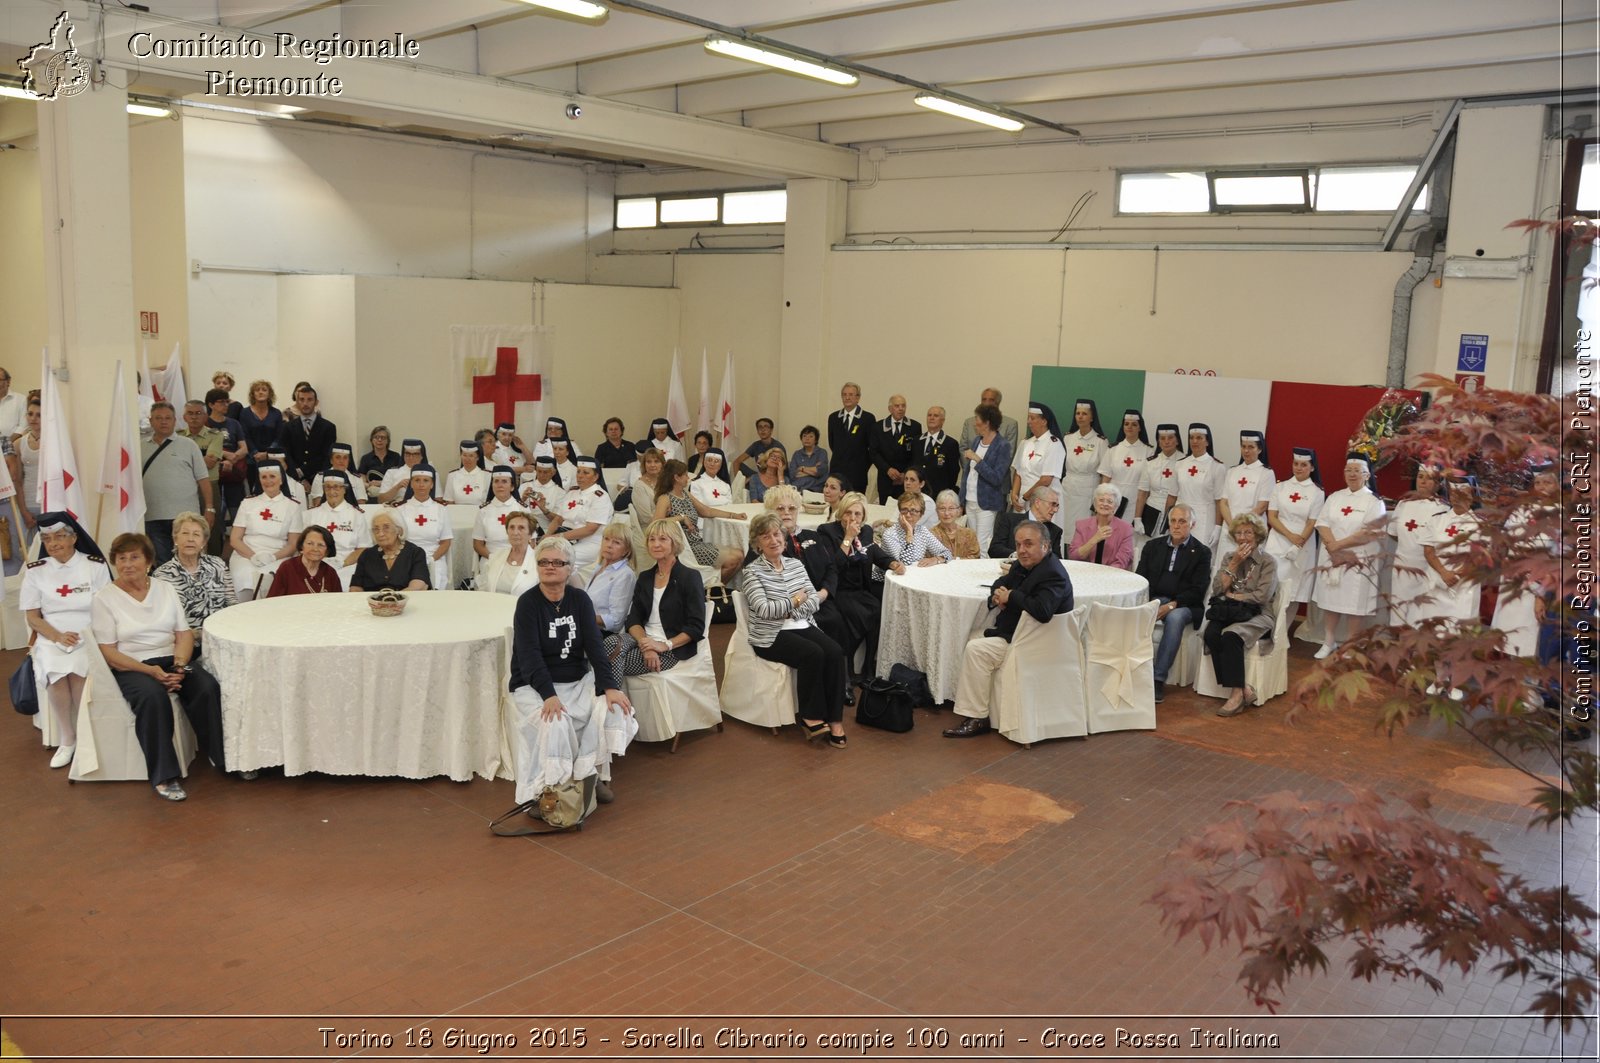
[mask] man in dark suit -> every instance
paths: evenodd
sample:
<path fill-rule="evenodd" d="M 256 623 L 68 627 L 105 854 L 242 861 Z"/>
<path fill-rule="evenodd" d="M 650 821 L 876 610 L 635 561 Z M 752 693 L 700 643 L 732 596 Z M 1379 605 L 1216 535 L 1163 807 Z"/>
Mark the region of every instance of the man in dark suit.
<path fill-rule="evenodd" d="M 1156 618 L 1162 626 L 1162 636 L 1154 658 L 1154 678 L 1155 700 L 1160 703 L 1164 698 L 1166 678 L 1177 655 L 1186 629 L 1200 627 L 1210 580 L 1211 555 L 1207 547 L 1191 535 L 1194 514 L 1186 503 L 1177 503 L 1167 512 L 1169 535 L 1151 540 L 1144 547 L 1135 571 L 1149 582 L 1149 597 L 1162 603 Z"/>
<path fill-rule="evenodd" d="M 994 675 L 1004 660 L 1017 626 L 1024 612 L 1040 623 L 1048 623 L 1054 616 L 1071 611 L 1075 602 L 1070 578 L 1058 557 L 1047 548 L 1048 537 L 1042 522 L 1027 520 L 1015 529 L 1017 560 L 992 586 L 988 607 L 1000 610 L 994 626 L 966 644 L 955 699 L 955 713 L 965 718 L 962 723 L 943 732 L 945 737 L 966 738 L 993 730 L 989 719 Z"/>
<path fill-rule="evenodd" d="M 878 428 L 875 416 L 860 407 L 860 387 L 852 382 L 847 382 L 841 390 L 842 410 L 830 413 L 827 420 L 827 432 L 832 474 L 843 478 L 849 491 L 865 491 L 871 453 L 870 444 Z"/>
<path fill-rule="evenodd" d="M 904 396 L 896 394 L 889 397 L 888 414 L 880 423 L 872 438 L 872 461 L 878 472 L 878 487 L 881 504 L 888 504 L 891 499 L 898 499 L 903 492 L 904 472 L 912 465 L 922 426 L 914 419 L 906 418 L 907 401 Z"/>
<path fill-rule="evenodd" d="M 329 467 L 331 451 L 337 437 L 336 426 L 317 412 L 318 398 L 316 391 L 308 384 L 303 384 L 296 392 L 294 398 L 294 416 L 285 417 L 281 428 L 279 441 L 285 452 L 289 473 L 309 491 L 312 478 Z"/>
<path fill-rule="evenodd" d="M 914 465 L 922 476 L 926 493 L 936 501 L 943 490 L 956 490 L 962 466 L 962 442 L 944 431 L 945 411 L 942 406 L 933 406 L 927 411 L 925 428 L 922 437 L 914 446 Z"/>
<path fill-rule="evenodd" d="M 1059 507 L 1059 498 L 1054 487 L 1044 487 L 1036 490 L 1027 511 L 1019 513 L 1007 509 L 997 516 L 988 555 L 993 558 L 1008 558 L 1015 550 L 1014 536 L 1017 528 L 1028 521 L 1035 521 L 1044 524 L 1048 528 L 1052 555 L 1061 557 L 1062 531 L 1052 520 Z"/>

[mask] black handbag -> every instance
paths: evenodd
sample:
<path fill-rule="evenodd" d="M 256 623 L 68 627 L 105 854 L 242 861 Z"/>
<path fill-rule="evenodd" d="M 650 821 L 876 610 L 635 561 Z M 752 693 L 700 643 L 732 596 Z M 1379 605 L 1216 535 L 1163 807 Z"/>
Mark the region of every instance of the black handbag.
<path fill-rule="evenodd" d="M 31 655 L 25 655 L 19 666 L 9 679 L 9 694 L 16 712 L 26 716 L 36 715 L 39 710 L 36 682 Z"/>
<path fill-rule="evenodd" d="M 737 616 L 732 597 L 732 592 L 724 586 L 715 586 L 707 589 L 707 599 L 710 610 L 710 624 L 732 624 L 737 622 Z"/>
<path fill-rule="evenodd" d="M 927 681 L 927 675 L 907 665 L 898 663 L 891 666 L 888 678 L 890 682 L 900 684 L 907 692 L 915 706 L 932 707 L 936 704 Z"/>
<path fill-rule="evenodd" d="M 873 678 L 863 685 L 857 702 L 856 721 L 859 725 L 885 730 L 894 733 L 904 733 L 912 730 L 914 722 L 912 697 L 903 684 L 884 679 Z"/>
<path fill-rule="evenodd" d="M 1226 626 L 1247 621 L 1253 619 L 1263 611 L 1259 604 L 1229 598 L 1220 593 L 1210 599 L 1206 615 L 1207 619 L 1218 622 Z"/>

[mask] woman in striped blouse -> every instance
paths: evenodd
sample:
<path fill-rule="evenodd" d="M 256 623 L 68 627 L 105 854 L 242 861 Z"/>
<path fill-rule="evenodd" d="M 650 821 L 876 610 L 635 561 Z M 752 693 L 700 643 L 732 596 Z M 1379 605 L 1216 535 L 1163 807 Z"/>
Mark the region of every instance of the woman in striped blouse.
<path fill-rule="evenodd" d="M 773 513 L 763 513 L 751 521 L 750 544 L 759 556 L 745 567 L 742 586 L 749 615 L 749 639 L 756 656 L 797 669 L 798 694 L 797 715 L 809 741 L 824 736 L 833 748 L 845 748 L 847 741 L 843 729 L 843 694 L 846 688 L 847 664 L 842 648 L 818 628 L 813 619 L 822 604 L 802 562 L 784 556 L 784 535 L 780 519 Z"/>

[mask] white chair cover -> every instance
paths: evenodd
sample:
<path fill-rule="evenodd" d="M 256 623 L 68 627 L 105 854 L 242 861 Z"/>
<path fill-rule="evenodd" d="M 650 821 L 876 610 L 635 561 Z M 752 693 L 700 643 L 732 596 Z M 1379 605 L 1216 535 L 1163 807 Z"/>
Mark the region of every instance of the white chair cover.
<path fill-rule="evenodd" d="M 1150 602 L 1140 606 L 1124 607 L 1090 602 L 1087 629 L 1086 695 L 1089 732 L 1094 733 L 1135 729 L 1155 729 L 1156 723 L 1153 683 L 1154 647 L 1149 635 L 1160 602 Z"/>
<path fill-rule="evenodd" d="M 721 690 L 722 711 L 732 717 L 757 726 L 776 728 L 795 723 L 798 698 L 793 670 L 784 665 L 757 657 L 749 643 L 745 602 L 741 590 L 732 593 L 737 616 L 736 629 L 728 644 L 724 660 L 724 675 Z"/>
<path fill-rule="evenodd" d="M 733 504 L 744 504 L 750 501 L 745 477 L 742 473 L 735 471 L 731 483 Z"/>
<path fill-rule="evenodd" d="M 1021 619 L 1013 636 L 1011 647 L 995 677 L 991 724 L 1009 740 L 1026 745 L 1046 739 L 1087 736 L 1088 722 L 1085 701 L 1083 631 L 1089 606 L 1083 605 L 1042 625 L 1026 614 Z"/>
<path fill-rule="evenodd" d="M 646 742 L 674 741 L 681 732 L 721 727 L 722 717 L 709 638 L 703 638 L 698 641 L 696 655 L 667 671 L 650 675 L 624 677 L 625 691 L 633 705 L 638 725 L 638 740 Z"/>
<path fill-rule="evenodd" d="M 1260 643 L 1245 651 L 1245 674 L 1247 684 L 1256 690 L 1257 704 L 1263 704 L 1270 699 L 1286 692 L 1288 688 L 1288 657 L 1289 641 L 1287 636 L 1288 614 L 1294 607 L 1293 597 L 1294 585 L 1281 583 L 1275 602 L 1276 618 L 1275 633 L 1270 652 L 1264 655 L 1260 652 L 1265 643 Z M 1207 697 L 1228 698 L 1230 691 L 1217 683 L 1211 656 L 1206 653 L 1194 686 L 1196 693 Z"/>
<path fill-rule="evenodd" d="M 78 741 L 68 777 L 74 781 L 148 781 L 148 769 L 134 729 L 134 717 L 98 647 L 93 645 L 86 648 L 92 656 L 77 719 Z M 184 777 L 196 754 L 197 742 L 188 719 L 175 695 L 171 699 L 175 718 L 174 745 Z M 52 718 L 45 725 L 47 736 L 54 730 L 53 715 L 47 705 L 41 704 L 40 716 Z"/>
<path fill-rule="evenodd" d="M 1188 624 L 1179 645 L 1179 651 L 1172 664 L 1165 682 L 1167 686 L 1192 686 L 1198 673 L 1204 650 L 1199 630 Z M 1153 628 L 1152 647 L 1159 643 L 1162 627 L 1166 621 L 1162 620 Z"/>

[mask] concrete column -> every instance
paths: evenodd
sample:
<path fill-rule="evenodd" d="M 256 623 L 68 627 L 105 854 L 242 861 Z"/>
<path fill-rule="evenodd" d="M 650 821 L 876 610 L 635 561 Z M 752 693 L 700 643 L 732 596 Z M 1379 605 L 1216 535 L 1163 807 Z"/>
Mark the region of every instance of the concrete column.
<path fill-rule="evenodd" d="M 779 391 L 777 398 L 778 437 L 798 446 L 798 429 L 808 422 L 823 426 L 817 418 L 836 407 L 840 381 L 825 379 L 831 364 L 830 336 L 832 277 L 832 246 L 843 238 L 847 189 L 843 180 L 806 179 L 789 181 L 783 269 L 783 306 L 778 367 Z"/>
<path fill-rule="evenodd" d="M 1446 271 L 1442 282 L 1438 335 L 1433 371 L 1448 378 L 1456 375 L 1462 334 L 1489 336 L 1485 382 L 1489 387 L 1531 389 L 1536 370 L 1543 327 L 1543 309 L 1549 270 L 1548 243 L 1506 226 L 1513 221 L 1538 215 L 1543 174 L 1545 109 L 1543 105 L 1469 108 L 1461 114 L 1453 171 Z M 1512 276 L 1450 277 L 1451 268 L 1478 269 L 1520 263 Z"/>
<path fill-rule="evenodd" d="M 44 283 L 48 317 L 49 345 L 89 512 L 84 523 L 96 533 L 101 500 L 97 489 L 108 421 L 115 363 L 122 359 L 130 395 L 128 415 L 132 424 L 139 423 L 131 394 L 137 363 L 138 324 L 134 303 L 127 96 L 124 91 L 106 84 L 71 98 L 38 104 Z M 167 351 L 151 351 L 152 360 L 164 363 Z"/>

